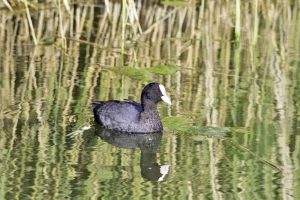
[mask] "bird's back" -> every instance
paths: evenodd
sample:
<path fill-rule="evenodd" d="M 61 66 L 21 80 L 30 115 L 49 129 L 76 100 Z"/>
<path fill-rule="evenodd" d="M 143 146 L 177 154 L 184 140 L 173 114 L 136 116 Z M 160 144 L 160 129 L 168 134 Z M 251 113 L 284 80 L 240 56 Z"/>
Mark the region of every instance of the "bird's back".
<path fill-rule="evenodd" d="M 107 128 L 119 130 L 123 130 L 125 131 L 139 122 L 140 114 L 142 111 L 142 106 L 139 104 L 135 102 L 123 101 L 108 101 L 104 102 L 97 102 L 92 104 L 92 108 L 94 113 L 95 120 L 100 124 Z"/>

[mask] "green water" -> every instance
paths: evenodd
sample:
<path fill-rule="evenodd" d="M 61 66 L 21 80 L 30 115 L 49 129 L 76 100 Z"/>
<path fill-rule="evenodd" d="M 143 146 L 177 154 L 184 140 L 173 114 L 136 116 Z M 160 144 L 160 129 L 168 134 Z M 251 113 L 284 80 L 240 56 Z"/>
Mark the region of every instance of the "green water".
<path fill-rule="evenodd" d="M 299 5 L 295 2 L 290 4 L 268 3 L 259 5 L 259 24 L 255 24 L 255 6 L 248 2 L 241 6 L 241 27 L 240 38 L 234 27 L 236 12 L 233 3 L 212 3 L 189 6 L 184 4 L 179 7 L 154 3 L 142 4 L 138 11 L 143 31 L 162 16 L 169 16 L 136 41 L 128 39 L 139 35 L 137 30 L 128 24 L 125 33 L 126 43 L 121 33 L 120 4 L 111 3 L 113 15 L 105 15 L 103 4 L 99 7 L 92 5 L 72 5 L 71 9 L 74 13 L 74 25 L 68 14 L 63 16 L 67 41 L 65 50 L 61 45 L 60 36 L 58 15 L 55 10 L 34 12 L 32 19 L 40 45 L 34 46 L 26 18 L 12 18 L 19 14 L 2 12 L 0 20 L 4 31 L 0 32 L 0 199 L 292 199 L 300 199 L 300 137 L 299 133 L 300 115 L 300 64 Z M 172 107 L 161 103 L 158 108 L 164 125 L 163 134 L 150 134 L 128 135 L 104 130 L 95 125 L 89 105 L 95 100 L 128 99 L 139 101 L 141 91 L 144 85 L 154 81 L 164 84 L 172 100 Z M 121 54 L 123 45 L 125 54 Z"/>

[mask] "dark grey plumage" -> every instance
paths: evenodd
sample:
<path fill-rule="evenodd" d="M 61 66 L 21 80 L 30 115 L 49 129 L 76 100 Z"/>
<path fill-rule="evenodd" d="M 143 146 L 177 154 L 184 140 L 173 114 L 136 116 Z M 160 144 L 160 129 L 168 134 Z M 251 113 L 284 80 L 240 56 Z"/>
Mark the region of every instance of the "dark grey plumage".
<path fill-rule="evenodd" d="M 114 101 L 116 100 L 97 102 L 92 104 L 92 108 L 94 113 L 94 117 L 97 123 L 101 125 L 106 128 L 120 131 L 129 132 L 145 133 L 150 132 L 159 132 L 163 130 L 162 124 L 160 120 L 159 114 L 157 110 L 157 103 L 163 99 L 168 98 L 165 93 L 163 86 L 156 83 L 150 83 L 144 87 L 141 97 L 141 104 L 133 101 Z M 165 102 L 171 103 L 169 99 Z"/>

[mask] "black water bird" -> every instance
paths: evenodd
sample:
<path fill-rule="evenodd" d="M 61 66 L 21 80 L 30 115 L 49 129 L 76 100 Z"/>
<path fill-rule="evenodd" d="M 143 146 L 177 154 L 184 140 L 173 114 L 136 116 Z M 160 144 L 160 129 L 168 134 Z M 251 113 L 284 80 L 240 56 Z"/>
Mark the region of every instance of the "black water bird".
<path fill-rule="evenodd" d="M 133 101 L 119 101 L 113 100 L 96 102 L 92 104 L 92 108 L 94 115 L 95 121 L 104 127 L 108 129 L 116 130 L 125 132 L 144 133 L 157 132 L 161 132 L 163 128 L 157 108 L 157 102 L 163 101 L 170 105 L 171 105 L 171 99 L 167 96 L 165 88 L 163 85 L 156 83 L 150 83 L 144 87 L 141 96 L 141 104 Z"/>

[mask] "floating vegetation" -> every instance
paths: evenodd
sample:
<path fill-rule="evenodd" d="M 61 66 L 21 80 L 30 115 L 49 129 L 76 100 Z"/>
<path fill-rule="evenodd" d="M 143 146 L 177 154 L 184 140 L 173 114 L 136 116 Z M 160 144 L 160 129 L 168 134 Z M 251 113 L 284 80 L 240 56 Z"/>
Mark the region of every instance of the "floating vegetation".
<path fill-rule="evenodd" d="M 226 127 L 205 127 L 197 125 L 193 125 L 193 121 L 192 120 L 187 118 L 187 117 L 178 116 L 176 117 L 167 117 L 162 120 L 165 129 L 169 130 L 167 131 L 172 131 L 180 133 L 184 133 L 189 134 L 194 137 L 195 135 L 198 136 L 211 136 L 224 137 L 227 133 L 231 132 L 231 129 Z"/>
<path fill-rule="evenodd" d="M 115 72 L 116 73 L 121 74 L 127 76 L 132 79 L 144 81 L 149 81 L 150 79 L 149 75 L 145 69 L 143 68 L 136 68 L 124 66 L 125 67 L 118 67 L 110 68 L 110 70 Z"/>
<path fill-rule="evenodd" d="M 162 121 L 164 128 L 170 131 L 183 132 L 187 132 L 190 128 L 192 124 L 192 120 L 188 119 L 187 117 L 177 116 L 175 117 L 166 117 L 162 119 Z"/>
<path fill-rule="evenodd" d="M 163 0 L 161 3 L 168 6 L 177 7 L 185 7 L 190 5 L 191 3 L 192 2 L 181 0 Z"/>
<path fill-rule="evenodd" d="M 113 71 L 118 74 L 124 75 L 132 79 L 137 80 L 146 81 L 150 81 L 151 79 L 151 75 L 150 73 L 154 74 L 165 75 L 170 75 L 175 73 L 178 69 L 176 66 L 170 65 L 164 65 L 160 66 L 156 66 L 149 68 L 137 68 L 126 66 L 121 67 L 105 68 L 106 69 L 112 71 Z"/>
<path fill-rule="evenodd" d="M 167 75 L 174 74 L 177 70 L 178 72 L 178 67 L 174 65 L 163 65 L 159 66 L 156 66 L 146 69 L 150 72 L 157 74 L 163 75 Z"/>

